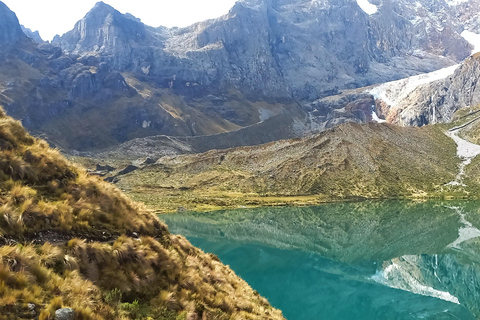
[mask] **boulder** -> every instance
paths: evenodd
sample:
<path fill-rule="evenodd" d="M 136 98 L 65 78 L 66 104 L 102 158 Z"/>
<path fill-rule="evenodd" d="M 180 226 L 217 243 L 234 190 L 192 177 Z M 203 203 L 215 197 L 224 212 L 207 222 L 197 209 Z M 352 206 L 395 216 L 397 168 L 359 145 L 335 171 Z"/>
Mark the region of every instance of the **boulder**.
<path fill-rule="evenodd" d="M 69 308 L 62 308 L 55 311 L 55 320 L 74 320 L 75 318 L 75 313 L 73 309 Z"/>

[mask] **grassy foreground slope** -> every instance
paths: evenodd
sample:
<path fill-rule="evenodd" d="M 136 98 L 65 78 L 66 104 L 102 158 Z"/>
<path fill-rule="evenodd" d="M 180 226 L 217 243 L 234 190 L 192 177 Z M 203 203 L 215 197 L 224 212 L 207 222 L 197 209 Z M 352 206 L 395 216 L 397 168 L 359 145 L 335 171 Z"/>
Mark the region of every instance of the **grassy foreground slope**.
<path fill-rule="evenodd" d="M 371 123 L 365 124 L 347 123 L 308 138 L 285 140 L 254 147 L 245 147 L 226 150 L 215 150 L 200 154 L 162 157 L 157 163 L 131 173 L 121 178 L 118 185 L 128 193 L 163 212 L 174 211 L 180 206 L 188 210 L 208 210 L 227 207 L 276 204 L 312 204 L 326 201 L 361 198 L 418 197 L 434 197 L 447 194 L 453 191 L 444 185 L 455 179 L 460 161 L 456 156 L 456 144 L 444 132 L 445 128 L 438 126 L 428 126 L 417 128 Z"/>
<path fill-rule="evenodd" d="M 216 258 L 194 247 L 184 238 L 169 234 L 166 226 L 141 205 L 134 203 L 114 187 L 96 178 L 88 176 L 83 169 L 75 167 L 45 143 L 28 135 L 20 124 L 0 111 L 0 319 L 54 319 L 56 310 L 63 307 L 73 309 L 77 319 L 283 319 L 280 311 L 274 309 L 242 280 Z"/>

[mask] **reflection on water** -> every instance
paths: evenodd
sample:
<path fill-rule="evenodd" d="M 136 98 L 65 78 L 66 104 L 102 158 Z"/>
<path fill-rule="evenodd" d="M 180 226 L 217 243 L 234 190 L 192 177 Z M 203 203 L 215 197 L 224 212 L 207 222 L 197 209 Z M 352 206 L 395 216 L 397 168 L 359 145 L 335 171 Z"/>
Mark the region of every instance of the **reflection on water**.
<path fill-rule="evenodd" d="M 480 273 L 478 267 L 480 260 L 480 239 L 476 237 L 461 238 L 465 228 L 476 229 L 480 221 L 479 204 L 474 202 L 454 203 L 431 202 L 415 203 L 403 201 L 346 203 L 304 208 L 268 208 L 221 211 L 211 213 L 177 214 L 162 216 L 173 233 L 179 233 L 190 239 L 193 244 L 217 255 L 274 305 L 282 310 L 287 319 L 473 319 L 480 317 Z"/>

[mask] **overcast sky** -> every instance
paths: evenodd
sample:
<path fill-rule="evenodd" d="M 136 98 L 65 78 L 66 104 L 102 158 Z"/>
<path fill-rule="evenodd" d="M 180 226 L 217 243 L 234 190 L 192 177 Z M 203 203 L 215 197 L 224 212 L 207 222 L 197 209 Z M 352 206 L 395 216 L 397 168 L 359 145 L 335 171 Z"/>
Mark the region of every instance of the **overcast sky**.
<path fill-rule="evenodd" d="M 145 24 L 156 27 L 161 26 L 173 27 L 174 26 L 183 27 L 199 21 L 218 17 L 228 12 L 237 0 L 103 0 L 124 14 L 128 12 L 141 19 Z M 10 9 L 16 13 L 20 23 L 34 31 L 38 30 L 44 40 L 50 40 L 57 34 L 62 34 L 72 29 L 75 23 L 82 18 L 99 0 L 2 0 Z"/>

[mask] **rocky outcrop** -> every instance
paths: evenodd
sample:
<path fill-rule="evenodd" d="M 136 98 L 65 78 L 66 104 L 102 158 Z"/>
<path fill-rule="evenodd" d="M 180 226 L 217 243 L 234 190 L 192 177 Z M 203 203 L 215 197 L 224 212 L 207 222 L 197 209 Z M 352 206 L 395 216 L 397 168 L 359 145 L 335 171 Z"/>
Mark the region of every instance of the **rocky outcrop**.
<path fill-rule="evenodd" d="M 75 318 L 75 313 L 73 309 L 69 308 L 62 308 L 55 311 L 55 320 L 74 320 Z"/>
<path fill-rule="evenodd" d="M 479 83 L 480 77 L 480 54 L 476 54 L 469 58 L 456 70 L 454 74 L 444 79 L 425 85 L 421 86 L 414 91 L 396 107 L 396 113 L 392 120 L 393 123 L 404 125 L 412 125 L 421 126 L 426 124 L 447 122 L 451 121 L 454 112 L 462 108 L 471 106 L 475 106 L 480 103 L 480 87 Z"/>
<path fill-rule="evenodd" d="M 73 30 L 67 33 L 60 38 L 56 36 L 53 42 L 59 45 L 69 53 L 101 52 L 104 54 L 118 54 L 133 49 L 129 42 L 146 43 L 146 26 L 137 19 L 130 15 L 123 15 L 112 7 L 102 2 L 98 2 L 86 16 L 75 25 Z"/>

